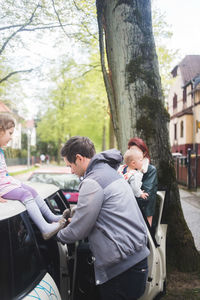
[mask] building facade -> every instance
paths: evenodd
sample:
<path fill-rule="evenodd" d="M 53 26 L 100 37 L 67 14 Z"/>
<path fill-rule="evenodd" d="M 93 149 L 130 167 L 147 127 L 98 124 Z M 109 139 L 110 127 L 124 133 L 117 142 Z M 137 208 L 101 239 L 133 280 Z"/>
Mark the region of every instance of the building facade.
<path fill-rule="evenodd" d="M 179 152 L 183 154 L 183 155 L 187 155 L 187 148 L 195 149 L 195 144 L 198 149 L 198 153 L 200 153 L 200 55 L 188 55 L 171 71 L 173 78 L 173 83 L 171 86 L 168 99 L 168 106 L 170 117 L 169 131 L 170 135 L 171 151 L 174 152 Z"/>

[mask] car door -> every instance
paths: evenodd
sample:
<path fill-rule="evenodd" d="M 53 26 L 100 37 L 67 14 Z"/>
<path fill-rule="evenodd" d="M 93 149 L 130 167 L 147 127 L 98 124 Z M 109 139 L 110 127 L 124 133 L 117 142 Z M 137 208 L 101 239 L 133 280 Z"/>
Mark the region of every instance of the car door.
<path fill-rule="evenodd" d="M 148 243 L 150 251 L 150 254 L 148 258 L 148 266 L 149 270 L 148 274 L 148 278 L 144 295 L 139 300 L 152 300 L 159 295 L 165 293 L 166 283 L 166 242 L 167 224 L 161 224 L 161 220 L 162 216 L 164 203 L 165 199 L 165 192 L 160 190 L 157 194 L 157 212 L 155 217 L 156 221 L 153 235 L 148 228 Z"/>
<path fill-rule="evenodd" d="M 62 300 L 54 279 L 48 274 L 43 262 L 35 237 L 27 212 L 24 210 L 23 212 L 15 214 L 15 209 L 14 205 L 9 206 L 9 200 L 4 206 L 4 211 L 7 205 L 9 211 L 5 213 L 5 218 L 2 217 L 0 221 L 0 238 L 2 242 L 0 249 L 0 289 L 1 293 L 0 300 L 6 300 L 11 299 L 15 300 L 36 298 L 45 300 L 54 299 Z M 10 206 L 13 211 L 10 213 Z M 21 203 L 18 204 L 24 207 Z"/>

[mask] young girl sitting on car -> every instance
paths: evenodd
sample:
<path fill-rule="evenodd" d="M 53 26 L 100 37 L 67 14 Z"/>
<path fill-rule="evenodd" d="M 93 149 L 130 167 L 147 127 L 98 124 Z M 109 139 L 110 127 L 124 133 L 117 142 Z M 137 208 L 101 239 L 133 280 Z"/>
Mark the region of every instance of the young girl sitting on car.
<path fill-rule="evenodd" d="M 45 202 L 37 193 L 34 189 L 29 186 L 22 183 L 8 174 L 4 154 L 2 147 L 6 146 L 11 139 L 14 131 L 15 123 L 13 118 L 8 114 L 0 113 L 0 202 L 5 202 L 4 198 L 5 199 L 15 200 L 19 200 L 25 205 L 29 215 L 33 221 L 37 226 L 41 232 L 44 239 L 49 239 L 65 226 L 65 217 L 68 212 L 67 210 L 63 212 L 63 215 L 54 215 L 49 208 Z M 45 218 L 44 220 L 43 215 Z M 45 221 L 48 220 L 48 222 Z"/>

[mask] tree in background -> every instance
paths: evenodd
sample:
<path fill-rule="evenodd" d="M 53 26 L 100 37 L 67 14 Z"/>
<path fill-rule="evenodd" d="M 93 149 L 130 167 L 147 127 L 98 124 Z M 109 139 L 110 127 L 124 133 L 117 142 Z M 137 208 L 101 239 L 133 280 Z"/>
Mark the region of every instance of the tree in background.
<path fill-rule="evenodd" d="M 156 51 L 158 56 L 159 68 L 164 96 L 167 97 L 172 80 L 170 74 L 171 76 L 171 71 L 173 67 L 173 63 L 175 59 L 177 59 L 179 51 L 175 49 L 169 49 L 167 46 L 167 41 L 172 37 L 173 33 L 170 31 L 169 26 L 165 20 L 165 14 L 161 13 L 159 9 L 159 2 L 155 1 L 152 1 L 152 15 L 153 29 L 154 39 L 155 37 Z"/>
<path fill-rule="evenodd" d="M 200 256 L 194 245 L 194 241 L 185 221 L 182 211 L 178 187 L 176 179 L 173 159 L 170 150 L 168 131 L 168 126 L 169 116 L 164 106 L 164 99 L 162 91 L 155 45 L 152 28 L 151 9 L 151 4 L 150 0 L 108 0 L 96 0 L 98 20 L 100 49 L 102 69 L 107 93 L 111 111 L 113 124 L 119 148 L 123 153 L 127 148 L 127 143 L 130 138 L 136 136 L 143 138 L 149 147 L 153 163 L 157 166 L 160 185 L 166 187 L 168 191 L 165 205 L 163 221 L 167 222 L 168 226 L 167 252 L 168 264 L 177 268 L 183 271 L 199 270 L 200 264 Z"/>
<path fill-rule="evenodd" d="M 90 44 L 91 36 L 93 39 L 93 27 L 88 25 L 92 22 L 90 18 L 95 18 L 94 9 L 95 11 L 95 4 L 92 8 L 89 2 L 83 5 L 91 14 L 87 13 L 87 17 L 83 23 L 82 10 L 77 9 L 74 0 L 61 1 L 47 0 L 40 0 L 36 2 L 32 0 L 28 1 L 24 0 L 15 1 L 11 0 L 6 1 L 0 0 L 1 21 L 0 32 L 0 87 L 1 99 L 10 103 L 14 108 L 16 104 L 24 116 L 28 114 L 23 110 L 27 102 L 29 107 L 34 102 L 38 106 L 38 99 L 42 92 L 44 95 L 48 79 L 47 75 L 49 68 L 58 63 L 60 57 L 64 55 L 69 57 L 74 52 L 70 50 L 78 47 L 74 44 L 84 44 L 87 53 L 87 48 Z M 50 53 L 55 53 L 54 47 L 57 49 L 56 56 L 58 52 L 57 62 L 54 55 Z"/>
<path fill-rule="evenodd" d="M 46 101 L 46 111 L 40 116 L 41 120 L 38 124 L 37 130 L 40 140 L 48 143 L 53 142 L 57 147 L 59 160 L 59 150 L 65 140 L 74 135 L 83 135 L 90 136 L 96 144 L 97 150 L 105 150 L 105 145 L 108 140 L 108 122 L 109 116 L 107 112 L 108 107 L 106 94 L 99 62 L 97 65 L 95 62 L 98 55 L 94 54 L 92 55 L 90 64 L 79 66 L 73 61 L 68 62 L 68 66 L 64 67 L 55 74 L 53 78 L 56 87 L 51 92 Z"/>

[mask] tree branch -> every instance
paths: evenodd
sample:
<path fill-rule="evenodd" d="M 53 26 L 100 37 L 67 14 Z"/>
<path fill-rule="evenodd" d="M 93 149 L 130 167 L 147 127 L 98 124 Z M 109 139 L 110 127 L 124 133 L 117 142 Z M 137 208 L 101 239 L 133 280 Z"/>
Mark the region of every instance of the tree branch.
<path fill-rule="evenodd" d="M 116 105 L 114 99 L 115 99 L 115 95 L 112 83 L 112 76 L 111 71 L 109 74 L 109 71 L 107 72 L 105 61 L 105 53 L 104 40 L 104 36 L 105 28 L 103 28 L 103 11 L 105 3 L 101 0 L 96 0 L 97 13 L 97 17 L 99 32 L 99 39 L 100 57 L 101 63 L 103 76 L 106 89 L 108 97 L 108 100 L 111 112 L 111 118 L 113 126 L 115 130 L 116 133 L 117 131 L 117 125 L 115 121 L 116 120 L 118 120 L 117 115 L 116 117 L 117 111 L 116 106 L 114 109 L 113 105 Z"/>
<path fill-rule="evenodd" d="M 59 25 L 50 24 L 46 24 L 40 27 L 30 28 L 26 28 L 19 30 L 22 31 L 33 31 L 45 29 L 49 29 L 53 28 L 62 27 Z M 9 29 L 18 27 L 22 27 L 22 25 L 11 25 L 9 26 L 0 28 L 0 32 L 1 31 Z M 68 26 L 77 25 L 79 24 L 64 24 L 61 26 Z M 37 24 L 36 26 L 38 26 Z"/>
<path fill-rule="evenodd" d="M 5 77 L 1 79 L 0 80 L 0 84 L 4 81 L 5 81 L 12 76 L 18 73 L 22 73 L 31 72 L 34 70 L 32 69 L 27 69 L 29 70 L 24 70 L 14 71 L 10 73 Z"/>
<path fill-rule="evenodd" d="M 34 10 L 30 18 L 25 24 L 21 25 L 21 27 L 10 35 L 7 39 L 3 45 L 0 50 L 0 56 L 4 50 L 6 46 L 9 42 L 17 33 L 21 31 L 32 22 L 33 19 L 37 9 L 40 7 L 42 7 L 38 4 Z"/>
<path fill-rule="evenodd" d="M 85 16 L 86 17 L 89 15 L 87 14 L 86 13 L 82 8 L 80 8 L 76 2 L 76 0 L 73 0 L 73 2 L 77 10 L 82 12 Z M 81 23 L 84 27 L 90 36 L 91 36 L 95 39 L 97 39 L 96 35 L 91 33 L 87 25 L 82 22 Z"/>
<path fill-rule="evenodd" d="M 11 25 L 3 27 L 0 28 L 0 32 L 1 31 L 9 29 L 18 27 L 22 27 L 24 25 L 22 24 L 17 24 L 15 25 Z"/>
<path fill-rule="evenodd" d="M 112 90 L 110 83 L 109 77 L 106 68 L 104 55 L 105 51 L 104 44 L 104 37 L 102 19 L 102 12 L 103 8 L 102 5 L 101 0 L 97 0 L 96 2 L 97 10 L 97 16 L 99 31 L 99 42 L 100 54 L 101 64 L 104 80 L 106 88 L 108 92 L 108 96 L 110 104 L 111 104 L 110 98 L 111 100 L 113 97 L 111 90 Z"/>
<path fill-rule="evenodd" d="M 54 0 L 52 0 L 52 3 L 54 11 L 57 17 L 59 23 L 65 35 L 69 38 L 69 36 L 66 32 L 61 21 L 58 13 L 55 7 L 55 5 Z"/>

